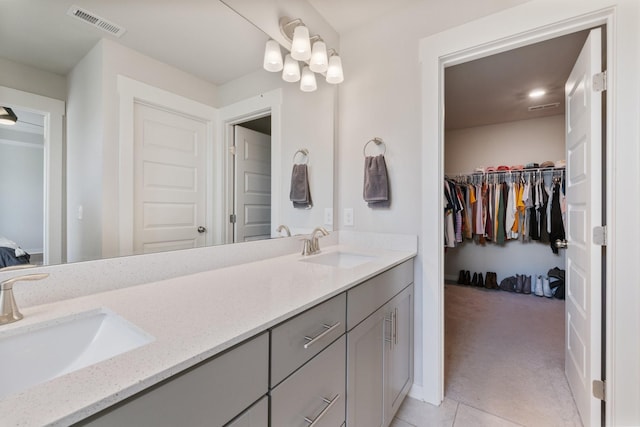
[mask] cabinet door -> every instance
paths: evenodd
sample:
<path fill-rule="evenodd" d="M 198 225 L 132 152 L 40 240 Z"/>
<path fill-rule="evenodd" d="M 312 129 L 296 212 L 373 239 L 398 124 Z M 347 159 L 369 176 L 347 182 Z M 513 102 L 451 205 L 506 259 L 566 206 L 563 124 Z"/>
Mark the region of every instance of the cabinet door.
<path fill-rule="evenodd" d="M 352 427 L 378 427 L 384 425 L 384 369 L 385 365 L 384 352 L 384 346 L 391 344 L 384 339 L 390 340 L 389 336 L 385 337 L 385 331 L 390 336 L 390 329 L 384 325 L 388 323 L 385 317 L 384 307 L 375 312 L 347 334 L 347 426 Z"/>
<path fill-rule="evenodd" d="M 387 317 L 391 319 L 391 342 L 384 348 L 387 354 L 386 361 L 385 413 L 386 424 L 388 425 L 397 411 L 413 382 L 413 311 L 414 307 L 413 285 L 410 285 L 388 303 L 385 307 Z"/>
<path fill-rule="evenodd" d="M 264 396 L 261 400 L 246 411 L 240 416 L 230 423 L 225 426 L 227 427 L 268 427 L 269 423 L 268 404 L 268 397 Z"/>
<path fill-rule="evenodd" d="M 265 333 L 224 353 L 139 394 L 78 424 L 96 427 L 102 426 L 169 427 L 181 426 L 198 427 L 223 426 L 268 392 L 268 371 L 269 343 L 268 334 Z"/>

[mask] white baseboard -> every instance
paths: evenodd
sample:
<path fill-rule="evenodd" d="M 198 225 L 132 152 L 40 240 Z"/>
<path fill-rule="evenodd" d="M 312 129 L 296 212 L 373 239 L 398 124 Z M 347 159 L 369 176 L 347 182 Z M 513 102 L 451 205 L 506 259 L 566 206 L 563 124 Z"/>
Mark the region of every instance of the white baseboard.
<path fill-rule="evenodd" d="M 419 385 L 413 384 L 408 393 L 408 396 L 412 398 L 417 400 L 424 401 L 424 392 L 423 387 Z"/>

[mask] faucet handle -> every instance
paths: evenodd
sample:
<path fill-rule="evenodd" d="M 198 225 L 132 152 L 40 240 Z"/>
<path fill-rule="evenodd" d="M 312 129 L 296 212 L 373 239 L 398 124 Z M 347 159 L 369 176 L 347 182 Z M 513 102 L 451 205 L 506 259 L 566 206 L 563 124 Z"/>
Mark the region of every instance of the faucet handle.
<path fill-rule="evenodd" d="M 19 281 L 29 281 L 40 280 L 48 277 L 49 273 L 38 273 L 34 274 L 30 274 L 21 276 L 17 276 L 6 280 L 0 283 L 0 325 L 14 322 L 22 319 L 23 317 L 18 308 L 13 293 L 13 284 Z"/>

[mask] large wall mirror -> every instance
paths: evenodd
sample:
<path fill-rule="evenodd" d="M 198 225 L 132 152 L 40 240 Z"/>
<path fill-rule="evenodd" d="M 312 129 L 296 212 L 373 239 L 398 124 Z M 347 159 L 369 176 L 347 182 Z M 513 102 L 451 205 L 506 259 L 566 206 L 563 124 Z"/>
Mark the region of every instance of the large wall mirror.
<path fill-rule="evenodd" d="M 0 217 L 0 238 L 14 243 L 32 256 L 31 263 L 54 264 L 279 237 L 278 225 L 287 225 L 293 234 L 305 233 L 324 223 L 333 211 L 333 166 L 336 87 L 319 80 L 317 92 L 308 93 L 261 68 L 264 46 L 269 36 L 218 0 L 139 0 L 132 2 L 105 0 L 7 0 L 0 2 L 0 107 L 11 108 L 18 118 L 16 125 L 0 125 L 0 201 L 4 212 Z M 306 162 L 313 205 L 310 209 L 295 208 L 289 199 L 293 163 Z"/>

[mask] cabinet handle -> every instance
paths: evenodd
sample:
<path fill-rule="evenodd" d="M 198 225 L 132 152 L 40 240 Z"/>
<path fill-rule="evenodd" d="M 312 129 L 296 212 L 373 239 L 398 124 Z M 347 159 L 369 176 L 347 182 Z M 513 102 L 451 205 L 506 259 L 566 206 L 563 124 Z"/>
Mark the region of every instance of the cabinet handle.
<path fill-rule="evenodd" d="M 395 345 L 398 345 L 398 309 L 397 306 L 394 310 L 394 317 L 393 315 L 394 323 L 394 341 Z"/>
<path fill-rule="evenodd" d="M 386 315 L 384 321 L 390 323 L 389 334 L 389 338 L 387 338 L 387 331 L 386 324 L 385 322 L 384 341 L 390 343 L 390 350 L 393 346 L 393 330 L 394 328 L 393 313 L 391 313 L 391 317 L 386 317 Z"/>
<path fill-rule="evenodd" d="M 307 349 L 316 343 L 330 333 L 340 326 L 341 322 L 338 322 L 333 325 L 329 325 L 325 324 L 322 325 L 326 330 L 321 333 L 315 337 L 313 337 L 305 336 L 304 339 L 308 341 L 304 346 L 304 349 Z"/>
<path fill-rule="evenodd" d="M 321 399 L 327 404 L 327 405 L 316 418 L 312 420 L 307 417 L 304 417 L 304 419 L 308 424 L 309 422 L 309 427 L 314 427 L 320 420 L 331 408 L 339 399 L 341 394 L 337 394 L 334 398 L 330 400 L 326 398 Z"/>

